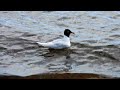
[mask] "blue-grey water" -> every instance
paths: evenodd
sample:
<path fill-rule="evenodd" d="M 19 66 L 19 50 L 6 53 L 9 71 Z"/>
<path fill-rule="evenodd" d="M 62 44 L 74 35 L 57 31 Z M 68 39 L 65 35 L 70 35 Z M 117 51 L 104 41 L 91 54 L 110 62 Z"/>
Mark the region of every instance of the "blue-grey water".
<path fill-rule="evenodd" d="M 120 12 L 118 11 L 0 11 L 0 74 L 3 75 L 10 75 L 27 76 L 36 74 L 49 73 L 62 73 L 66 72 L 71 73 L 91 73 L 108 75 L 114 77 L 120 77 Z M 38 41 L 42 42 L 46 42 L 50 40 L 52 40 L 61 36 L 66 28 L 67 28 L 74 32 L 76 34 L 74 35 L 70 36 L 72 45 L 69 49 L 65 50 L 56 50 L 50 51 L 46 48 L 42 47 L 39 47 L 34 43 Z"/>

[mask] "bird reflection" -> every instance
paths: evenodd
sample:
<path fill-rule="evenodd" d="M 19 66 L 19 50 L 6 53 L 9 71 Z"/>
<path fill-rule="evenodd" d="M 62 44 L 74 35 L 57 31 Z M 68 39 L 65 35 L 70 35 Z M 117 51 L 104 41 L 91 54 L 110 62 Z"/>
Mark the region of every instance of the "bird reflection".
<path fill-rule="evenodd" d="M 57 56 L 59 59 L 59 57 L 66 56 L 66 59 L 70 59 L 71 57 L 70 58 L 71 50 L 72 49 L 48 49 L 48 52 L 42 56 L 47 57 L 53 57 Z"/>

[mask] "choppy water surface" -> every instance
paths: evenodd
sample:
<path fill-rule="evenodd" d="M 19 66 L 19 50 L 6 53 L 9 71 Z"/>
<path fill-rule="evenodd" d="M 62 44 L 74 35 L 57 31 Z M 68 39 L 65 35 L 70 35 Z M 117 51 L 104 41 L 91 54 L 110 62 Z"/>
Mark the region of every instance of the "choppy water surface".
<path fill-rule="evenodd" d="M 3 75 L 10 75 L 27 76 L 36 74 L 49 73 L 65 73 L 63 72 L 72 73 L 92 73 L 108 75 L 115 77 L 120 77 L 120 12 L 118 11 L 1 11 L 0 14 L 0 74 Z M 70 37 L 71 39 L 72 46 L 68 49 L 60 50 L 50 50 L 46 48 L 40 47 L 34 42 L 38 41 L 45 42 L 52 40 L 61 36 L 66 28 L 70 29 L 72 31 L 76 33 Z"/>

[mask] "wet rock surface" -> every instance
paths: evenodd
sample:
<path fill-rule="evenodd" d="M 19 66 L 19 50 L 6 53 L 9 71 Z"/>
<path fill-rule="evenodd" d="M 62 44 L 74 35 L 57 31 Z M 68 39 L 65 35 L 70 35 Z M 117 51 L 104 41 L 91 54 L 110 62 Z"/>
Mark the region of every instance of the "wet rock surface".
<path fill-rule="evenodd" d="M 1 76 L 0 79 L 120 79 L 118 78 L 113 78 L 109 76 L 95 74 L 87 73 L 80 73 L 82 74 L 78 73 L 62 73 L 60 74 L 56 73 L 52 74 L 48 73 L 47 74 L 35 75 L 28 76 L 26 77 L 12 76 Z"/>

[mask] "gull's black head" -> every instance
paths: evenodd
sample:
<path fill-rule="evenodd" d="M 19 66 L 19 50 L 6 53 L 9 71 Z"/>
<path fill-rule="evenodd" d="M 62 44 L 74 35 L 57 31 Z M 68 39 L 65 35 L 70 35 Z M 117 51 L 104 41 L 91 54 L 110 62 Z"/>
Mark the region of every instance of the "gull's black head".
<path fill-rule="evenodd" d="M 65 29 L 64 34 L 65 35 L 68 37 L 69 37 L 71 33 L 75 34 L 68 29 Z"/>

